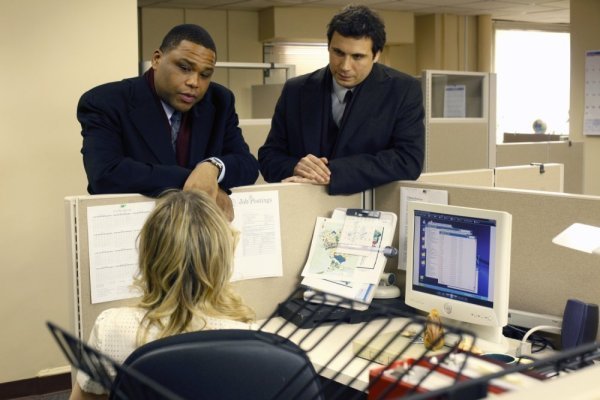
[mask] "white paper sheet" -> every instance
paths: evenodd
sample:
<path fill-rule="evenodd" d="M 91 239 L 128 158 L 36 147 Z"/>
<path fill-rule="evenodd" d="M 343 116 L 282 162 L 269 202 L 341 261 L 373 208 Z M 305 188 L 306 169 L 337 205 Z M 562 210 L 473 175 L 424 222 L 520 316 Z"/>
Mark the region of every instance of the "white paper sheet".
<path fill-rule="evenodd" d="M 303 277 L 302 284 L 317 290 L 369 304 L 373 297 L 375 287 L 378 282 L 385 266 L 386 260 L 381 252 L 385 247 L 390 245 L 393 238 L 397 219 L 396 215 L 392 213 L 381 213 L 380 218 L 372 218 L 346 215 L 346 210 L 336 209 L 331 218 L 317 217 L 317 219 L 307 262 L 302 273 Z"/>
<path fill-rule="evenodd" d="M 583 252 L 600 255 L 600 227 L 592 226 L 579 223 L 575 223 L 556 236 L 553 240 L 553 243 Z"/>
<path fill-rule="evenodd" d="M 266 191 L 264 192 L 246 192 L 232 193 L 231 198 L 234 206 L 235 216 L 233 226 L 240 231 L 240 240 L 236 249 L 234 271 L 231 281 L 267 277 L 283 276 L 280 220 L 278 191 Z"/>
<path fill-rule="evenodd" d="M 583 130 L 585 135 L 600 135 L 600 50 L 590 51 L 586 52 L 585 73 L 585 90 L 584 113 L 584 125 Z"/>
<path fill-rule="evenodd" d="M 444 118 L 466 118 L 466 85 L 446 85 L 444 95 Z"/>
<path fill-rule="evenodd" d="M 383 256 L 382 238 L 386 229 L 392 230 L 391 221 L 385 226 L 384 222 L 378 219 L 347 217 L 343 220 L 318 217 L 313 237 L 308 261 L 303 269 L 302 276 L 307 277 L 356 283 L 366 283 L 375 284 L 379 282 L 381 272 L 378 267 L 382 265 L 376 261 Z"/>
<path fill-rule="evenodd" d="M 140 296 L 132 286 L 134 276 L 138 271 L 138 253 L 136 244 L 138 235 L 148 215 L 155 206 L 155 201 L 88 207 L 87 212 L 91 298 L 91 304 Z"/>
<path fill-rule="evenodd" d="M 407 249 L 407 236 L 408 222 L 407 217 L 408 201 L 418 201 L 441 204 L 448 204 L 448 192 L 443 190 L 424 189 L 416 188 L 402 187 L 400 193 L 400 221 L 398 225 L 399 229 L 398 267 L 401 271 L 406 269 Z"/>

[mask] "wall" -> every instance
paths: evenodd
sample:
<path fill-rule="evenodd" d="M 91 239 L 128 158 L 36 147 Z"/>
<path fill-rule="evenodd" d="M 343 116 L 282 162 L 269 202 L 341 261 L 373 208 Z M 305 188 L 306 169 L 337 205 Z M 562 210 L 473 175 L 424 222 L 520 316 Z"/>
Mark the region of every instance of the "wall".
<path fill-rule="evenodd" d="M 141 55 L 144 60 L 150 60 L 154 50 L 158 48 L 162 39 L 169 29 L 178 24 L 185 23 L 193 23 L 201 25 L 209 31 L 215 42 L 217 49 L 217 60 L 223 62 L 262 62 L 262 45 L 258 40 L 258 13 L 246 11 L 152 8 L 142 8 L 140 13 L 141 19 Z M 251 85 L 263 84 L 262 70 L 252 70 L 221 68 L 217 68 L 213 80 L 230 88 L 236 95 L 236 109 L 240 118 L 250 118 L 252 114 L 251 103 Z"/>
<path fill-rule="evenodd" d="M 471 71 L 488 72 L 480 69 L 479 57 L 478 36 L 482 34 L 481 30 L 486 31 L 483 24 L 480 29 L 479 17 L 473 16 L 461 16 L 445 14 L 431 14 L 415 17 L 416 69 L 420 71 L 427 69 L 458 71 Z"/>
<path fill-rule="evenodd" d="M 585 51 L 600 49 L 600 2 L 596 0 L 571 0 L 570 4 L 571 28 L 571 65 L 570 118 L 570 139 L 574 141 L 583 141 L 584 145 L 583 189 L 586 194 L 600 195 L 600 180 L 597 175 L 600 170 L 600 137 L 582 135 L 583 129 L 585 78 Z"/>
<path fill-rule="evenodd" d="M 1 0 L 0 5 L 0 40 L 2 73 L 0 77 L 0 135 L 2 139 L 0 150 L 0 179 L 2 186 L 0 193 L 0 283 L 2 327 L 0 346 L 0 383 L 35 377 L 40 370 L 54 368 L 68 364 L 44 325 L 47 319 L 67 328 L 71 326 L 72 291 L 69 282 L 70 272 L 66 252 L 63 199 L 66 195 L 86 194 L 86 184 L 80 152 L 81 143 L 80 128 L 75 117 L 76 103 L 84 91 L 100 83 L 121 79 L 137 72 L 137 13 L 135 0 L 23 0 L 17 1 Z"/>

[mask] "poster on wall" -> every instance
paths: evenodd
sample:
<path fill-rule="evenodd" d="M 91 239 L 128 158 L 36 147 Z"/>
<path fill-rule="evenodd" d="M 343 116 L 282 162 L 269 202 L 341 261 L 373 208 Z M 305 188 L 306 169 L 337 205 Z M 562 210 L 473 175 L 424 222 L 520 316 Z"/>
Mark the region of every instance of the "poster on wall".
<path fill-rule="evenodd" d="M 600 135 L 600 50 L 586 52 L 585 75 L 585 91 L 584 114 L 584 118 L 583 131 L 584 135 Z"/>

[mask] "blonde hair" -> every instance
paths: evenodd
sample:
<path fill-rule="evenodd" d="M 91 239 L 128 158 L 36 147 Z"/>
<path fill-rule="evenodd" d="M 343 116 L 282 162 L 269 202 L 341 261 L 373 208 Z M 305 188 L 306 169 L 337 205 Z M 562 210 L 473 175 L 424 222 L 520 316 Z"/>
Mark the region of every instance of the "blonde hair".
<path fill-rule="evenodd" d="M 155 325 L 159 330 L 159 338 L 188 331 L 193 318 L 198 317 L 202 320 L 203 315 L 245 322 L 251 322 L 253 313 L 232 290 L 230 283 L 233 265 L 234 251 L 237 241 L 237 232 L 230 227 L 223 214 L 214 201 L 202 192 L 186 191 L 171 191 L 159 199 L 155 208 L 149 216 L 140 233 L 139 240 L 139 264 L 140 272 L 135 283 L 143 292 L 139 306 L 147 310 L 138 333 L 138 344 L 146 343 L 148 330 Z"/>

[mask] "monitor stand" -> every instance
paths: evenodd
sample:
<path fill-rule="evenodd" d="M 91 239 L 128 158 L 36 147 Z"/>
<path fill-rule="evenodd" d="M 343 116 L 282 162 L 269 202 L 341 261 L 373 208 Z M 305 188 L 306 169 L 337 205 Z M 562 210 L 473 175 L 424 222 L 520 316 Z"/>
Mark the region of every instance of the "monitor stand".
<path fill-rule="evenodd" d="M 444 325 L 453 326 L 463 331 L 469 332 L 475 334 L 475 346 L 474 350 L 480 350 L 483 354 L 490 353 L 506 353 L 509 349 L 509 342 L 502 332 L 502 327 L 496 327 L 480 326 L 448 320 L 443 320 Z M 446 335 L 446 340 L 448 344 L 453 345 L 460 338 L 450 333 Z M 469 339 L 470 335 L 466 337 Z M 454 343 L 451 341 L 454 339 Z"/>

